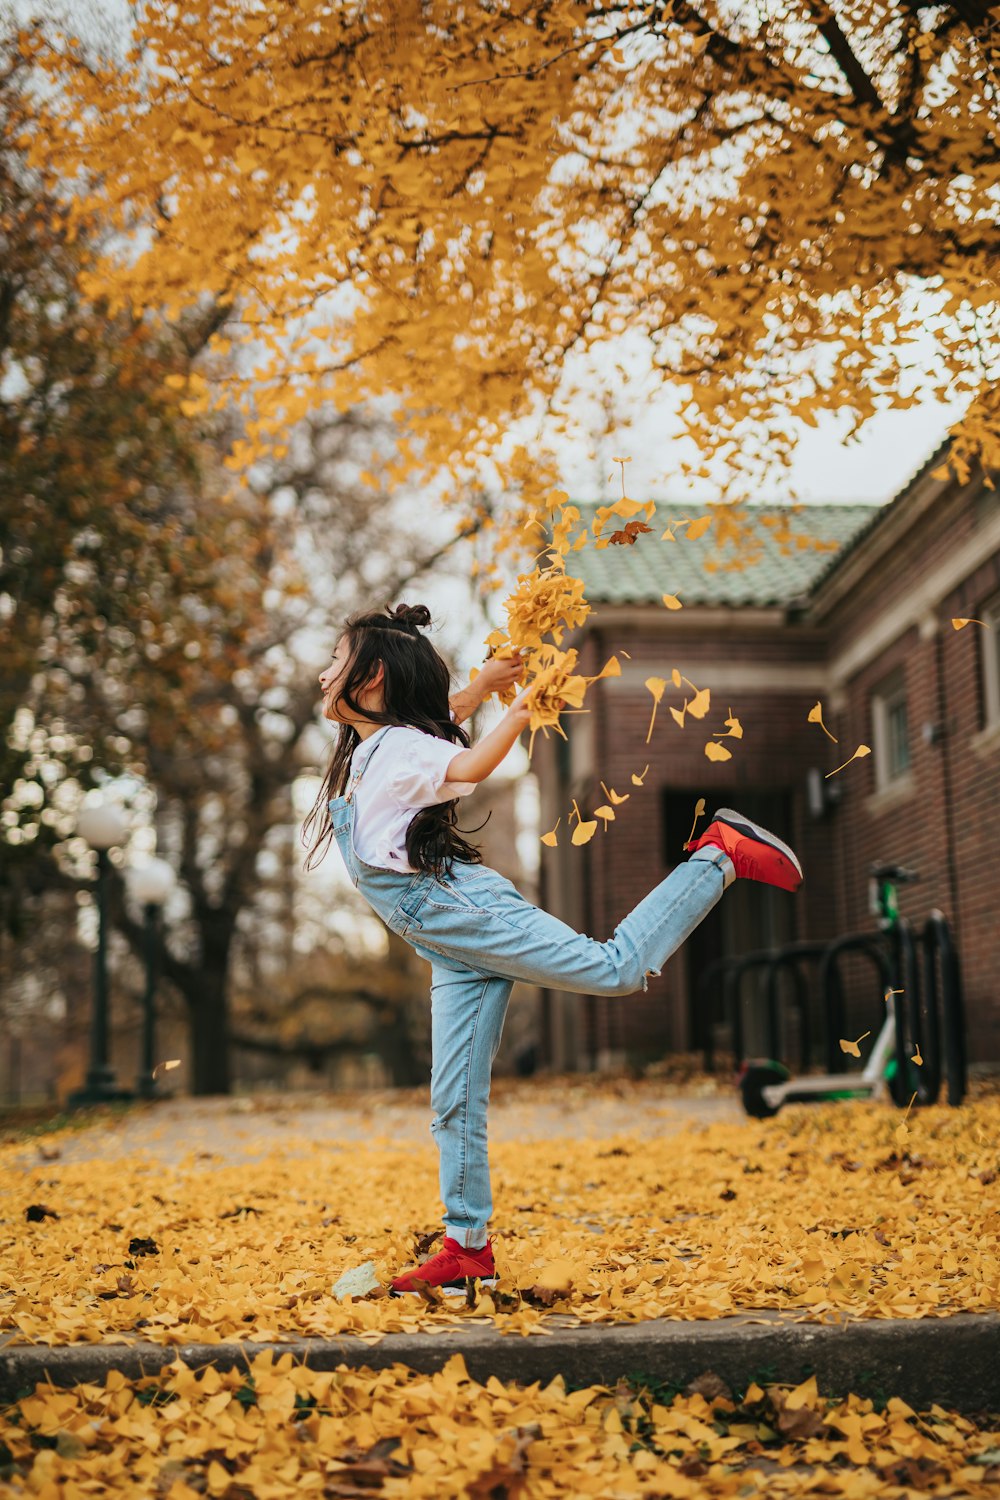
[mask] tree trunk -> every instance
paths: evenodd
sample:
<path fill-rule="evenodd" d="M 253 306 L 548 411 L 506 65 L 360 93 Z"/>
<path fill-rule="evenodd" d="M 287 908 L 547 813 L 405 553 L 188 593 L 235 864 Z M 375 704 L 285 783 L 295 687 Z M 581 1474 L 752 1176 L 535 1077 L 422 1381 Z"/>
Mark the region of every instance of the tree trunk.
<path fill-rule="evenodd" d="M 390 1074 L 392 1087 L 417 1087 L 429 1083 L 429 1069 L 416 1055 L 414 1041 L 405 1008 L 401 1008 L 389 1023 L 380 1025 L 372 1043 L 372 1049 L 377 1051 Z"/>
<path fill-rule="evenodd" d="M 231 1080 L 229 1051 L 226 967 L 216 968 L 203 967 L 195 980 L 196 988 L 185 993 L 188 1009 L 191 1056 L 191 1090 L 195 1096 L 228 1095 L 231 1091 Z"/>

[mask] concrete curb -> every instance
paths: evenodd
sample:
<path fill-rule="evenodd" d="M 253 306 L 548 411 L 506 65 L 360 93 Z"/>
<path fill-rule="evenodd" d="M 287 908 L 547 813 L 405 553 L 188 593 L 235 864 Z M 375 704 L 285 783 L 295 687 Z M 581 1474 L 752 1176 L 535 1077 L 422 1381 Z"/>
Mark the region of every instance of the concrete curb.
<path fill-rule="evenodd" d="M 740 1392 L 753 1380 L 794 1385 L 815 1373 L 821 1394 L 833 1397 L 853 1393 L 878 1399 L 896 1395 L 920 1410 L 935 1403 L 964 1412 L 1000 1411 L 1000 1314 L 957 1314 L 948 1317 L 905 1320 L 855 1320 L 836 1325 L 795 1321 L 793 1315 L 769 1311 L 743 1317 L 697 1322 L 666 1320 L 554 1329 L 541 1336 L 503 1335 L 494 1328 L 450 1325 L 435 1333 L 389 1334 L 372 1345 L 350 1334 L 329 1340 L 297 1339 L 282 1343 L 157 1344 L 145 1343 L 68 1346 L 8 1345 L 0 1353 L 0 1402 L 9 1403 L 47 1377 L 57 1386 L 102 1382 L 113 1369 L 133 1378 L 152 1374 L 178 1358 L 190 1366 L 240 1367 L 267 1349 L 321 1371 L 343 1366 L 381 1369 L 396 1363 L 424 1373 L 435 1373 L 453 1354 L 460 1353 L 472 1378 L 484 1383 L 491 1374 L 504 1381 L 547 1382 L 560 1373 L 572 1384 L 612 1384 L 621 1376 L 634 1375 L 682 1386 L 710 1369 Z"/>

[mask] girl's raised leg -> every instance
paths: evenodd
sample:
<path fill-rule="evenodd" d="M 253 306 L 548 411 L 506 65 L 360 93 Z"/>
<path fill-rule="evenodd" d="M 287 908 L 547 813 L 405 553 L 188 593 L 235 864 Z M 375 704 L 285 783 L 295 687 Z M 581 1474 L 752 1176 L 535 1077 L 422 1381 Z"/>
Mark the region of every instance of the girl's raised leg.
<path fill-rule="evenodd" d="M 603 942 L 575 931 L 568 924 L 534 906 L 504 877 L 487 868 L 452 882 L 439 882 L 420 907 L 413 927 L 405 934 L 419 950 L 464 963 L 474 972 L 566 991 L 618 997 L 646 989 L 649 974 L 656 974 L 719 900 L 736 873 L 725 851 L 706 848 L 675 868 L 618 925 L 611 939 Z"/>

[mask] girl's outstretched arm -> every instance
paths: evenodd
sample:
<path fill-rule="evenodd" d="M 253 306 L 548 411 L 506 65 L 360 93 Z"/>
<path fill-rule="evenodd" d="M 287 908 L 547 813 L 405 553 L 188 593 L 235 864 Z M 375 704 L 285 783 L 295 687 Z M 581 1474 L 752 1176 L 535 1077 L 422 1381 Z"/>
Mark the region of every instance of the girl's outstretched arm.
<path fill-rule="evenodd" d="M 474 681 L 450 697 L 449 702 L 455 721 L 461 723 L 468 719 L 479 705 L 494 692 L 502 691 L 521 678 L 524 671 L 524 664 L 519 652 L 510 658 L 502 659 L 491 657 L 486 660 Z"/>
<path fill-rule="evenodd" d="M 531 708 L 530 698 L 534 688 L 530 687 L 519 694 L 496 726 L 473 746 L 458 753 L 448 765 L 447 781 L 482 782 L 504 759 L 523 730 L 529 726 Z"/>

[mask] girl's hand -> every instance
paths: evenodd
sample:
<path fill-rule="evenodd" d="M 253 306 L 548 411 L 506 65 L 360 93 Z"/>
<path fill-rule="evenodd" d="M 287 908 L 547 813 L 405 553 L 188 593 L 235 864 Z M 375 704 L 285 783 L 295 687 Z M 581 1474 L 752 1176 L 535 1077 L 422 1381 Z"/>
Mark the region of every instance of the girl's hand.
<path fill-rule="evenodd" d="M 507 720 L 517 727 L 518 733 L 529 725 L 532 706 L 532 699 L 538 682 L 532 684 L 518 695 L 507 710 L 505 716 Z M 563 700 L 556 700 L 556 709 L 561 709 L 565 706 Z"/>
<path fill-rule="evenodd" d="M 519 732 L 529 726 L 531 711 L 531 700 L 536 685 L 532 684 L 518 695 L 506 711 L 505 717 Z"/>
<path fill-rule="evenodd" d="M 502 659 L 494 657 L 487 658 L 477 675 L 475 686 L 482 689 L 485 697 L 495 692 L 502 693 L 522 678 L 525 670 L 525 664 L 521 652 L 516 652 L 512 657 Z"/>

